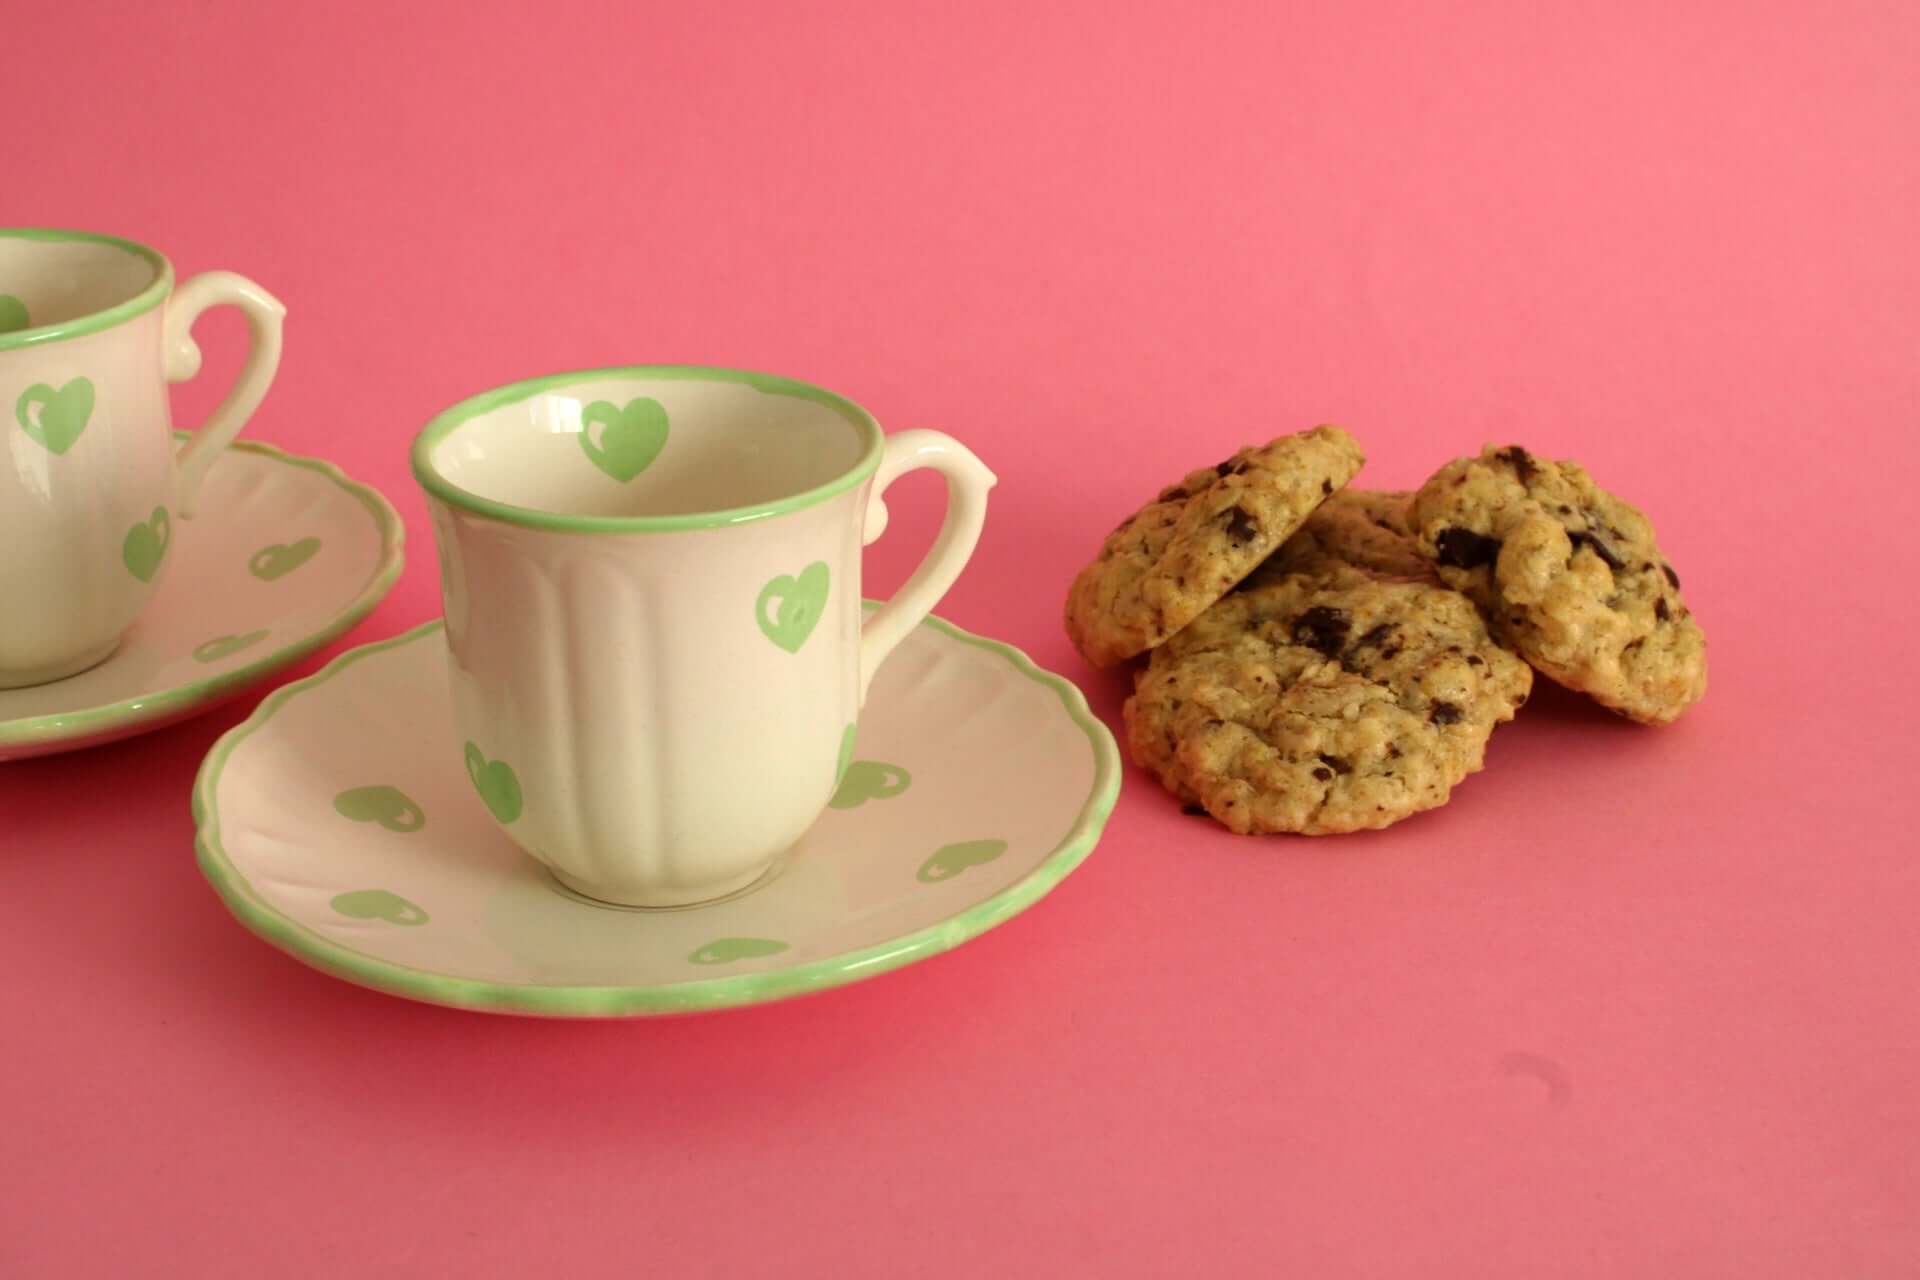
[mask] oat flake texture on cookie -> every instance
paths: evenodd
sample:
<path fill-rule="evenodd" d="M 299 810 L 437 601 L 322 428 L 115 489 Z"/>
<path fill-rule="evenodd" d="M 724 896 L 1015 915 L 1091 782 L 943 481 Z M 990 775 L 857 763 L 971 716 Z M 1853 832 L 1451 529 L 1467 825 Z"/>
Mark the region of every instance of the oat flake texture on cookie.
<path fill-rule="evenodd" d="M 1154 653 L 1124 711 L 1132 755 L 1182 801 L 1199 805 L 1234 832 L 1328 834 L 1380 828 L 1446 802 L 1453 787 L 1482 767 L 1489 736 L 1526 701 L 1533 675 L 1527 664 L 1495 643 L 1474 606 L 1456 591 L 1423 583 L 1387 580 L 1347 567 L 1322 575 L 1295 574 L 1224 599 Z"/>
<path fill-rule="evenodd" d="M 1487 612 L 1497 637 L 1545 675 L 1638 722 L 1669 723 L 1704 694 L 1707 680 L 1705 635 L 1680 595 L 1680 577 L 1656 544 L 1652 525 L 1637 508 L 1599 487 L 1578 463 L 1540 459 L 1519 446 L 1487 446 L 1478 456 L 1456 459 L 1430 478 L 1414 497 L 1411 521 L 1420 549 L 1437 563 L 1440 576 Z"/>
<path fill-rule="evenodd" d="M 1411 528 L 1411 492 L 1345 488 L 1331 495 L 1257 570 L 1240 584 L 1241 590 L 1267 584 L 1293 573 L 1327 573 L 1343 567 L 1357 568 L 1374 576 L 1440 584 L 1434 564 L 1420 551 Z"/>
<path fill-rule="evenodd" d="M 1104 542 L 1095 560 L 1081 571 L 1069 590 L 1065 621 L 1069 637 L 1086 660 L 1096 667 L 1109 667 L 1164 643 L 1251 573 L 1300 527 L 1321 503 L 1349 482 L 1365 461 L 1358 444 L 1339 427 L 1325 425 L 1241 450 L 1215 467 L 1194 471 L 1123 522 Z"/>

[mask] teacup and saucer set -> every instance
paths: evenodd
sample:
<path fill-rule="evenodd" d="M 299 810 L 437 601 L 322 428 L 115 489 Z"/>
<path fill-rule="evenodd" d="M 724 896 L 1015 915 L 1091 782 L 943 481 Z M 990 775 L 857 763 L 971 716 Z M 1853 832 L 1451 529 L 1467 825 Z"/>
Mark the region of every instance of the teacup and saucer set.
<path fill-rule="evenodd" d="M 325 972 L 390 993 L 454 1007 L 557 1016 L 657 1014 L 739 1006 L 842 985 L 948 950 L 1037 902 L 1090 853 L 1117 798 L 1120 770 L 1116 744 L 1073 685 L 1012 649 L 929 616 L 976 546 L 994 477 L 961 443 L 932 430 L 883 434 L 873 417 L 848 399 L 794 379 L 724 369 L 650 365 L 567 373 L 515 383 L 459 403 L 426 424 L 411 453 L 439 550 L 444 619 L 346 653 L 315 675 L 277 690 L 211 750 L 193 789 L 200 867 L 239 920 L 270 943 Z M 200 449 L 223 445 L 262 391 L 271 366 L 181 454 L 159 448 L 141 493 L 103 511 L 105 487 L 31 490 L 40 546 L 94 544 L 142 502 L 187 512 Z M 888 485 L 919 468 L 944 477 L 949 507 L 931 552 L 891 601 L 865 601 L 860 590 L 862 549 L 886 531 Z M 15 573 L 0 620 L 0 677 L 11 645 L 41 697 L 120 634 L 105 621 L 84 647 L 78 631 L 15 625 L 15 590 L 45 611 L 77 610 L 50 578 Z M 241 572 L 298 560 L 307 537 L 321 548 L 280 577 L 303 574 L 346 529 L 344 517 L 310 534 L 283 522 L 241 560 Z M 39 435 L 65 428 L 45 397 L 29 408 Z M 194 608 L 228 605 L 210 567 Z M 75 552 L 67 573 L 124 585 Z M 77 373 L 30 370 L 54 397 Z M 398 566 L 398 523 L 379 544 Z"/>
<path fill-rule="evenodd" d="M 338 637 L 375 606 L 402 570 L 403 527 L 389 502 L 326 462 L 289 455 L 265 445 L 233 442 L 267 391 L 280 363 L 282 306 L 258 285 L 225 271 L 198 275 L 175 289 L 172 268 L 162 255 L 126 240 L 78 232 L 0 229 L 0 585 L 0 761 L 90 746 L 162 727 L 245 691 Z M 196 434 L 173 432 L 166 386 L 197 374 L 201 358 L 189 330 L 202 311 L 231 304 L 245 315 L 252 344 L 236 385 Z"/>

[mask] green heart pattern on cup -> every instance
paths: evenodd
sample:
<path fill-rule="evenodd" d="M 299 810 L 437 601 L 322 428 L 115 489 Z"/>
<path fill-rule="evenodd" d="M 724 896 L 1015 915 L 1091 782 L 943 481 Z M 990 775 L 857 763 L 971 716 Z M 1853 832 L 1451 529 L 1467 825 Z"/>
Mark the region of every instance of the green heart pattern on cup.
<path fill-rule="evenodd" d="M 744 959 L 761 958 L 781 953 L 788 949 L 788 944 L 782 941 L 751 937 L 725 937 L 709 942 L 692 953 L 688 958 L 691 963 L 701 965 L 717 965 L 731 963 Z"/>
<path fill-rule="evenodd" d="M 125 568 L 141 583 L 151 583 L 157 574 L 170 542 L 170 517 L 165 507 L 156 507 L 147 521 L 136 524 L 127 531 L 122 544 L 122 561 Z"/>
<path fill-rule="evenodd" d="M 57 388 L 45 383 L 33 384 L 22 393 L 16 403 L 16 418 L 27 435 L 55 455 L 64 454 L 81 436 L 88 424 L 95 405 L 95 389 L 89 377 L 75 377 Z"/>
<path fill-rule="evenodd" d="M 954 843 L 941 847 L 922 864 L 917 873 L 917 878 L 923 882 L 932 883 L 947 880 L 972 867 L 992 862 L 1006 852 L 1009 842 L 998 839 L 984 839 Z"/>
<path fill-rule="evenodd" d="M 6 294 L 0 294 L 0 334 L 15 332 L 31 327 L 31 321 L 25 304 L 19 298 Z"/>
<path fill-rule="evenodd" d="M 269 632 L 266 628 L 242 634 L 223 636 L 208 640 L 194 649 L 192 656 L 197 662 L 212 663 L 220 661 L 253 646 L 266 638 Z"/>
<path fill-rule="evenodd" d="M 823 614 L 830 587 L 829 567 L 824 561 L 816 561 L 804 568 L 798 576 L 778 575 L 763 587 L 756 601 L 756 620 L 764 634 L 778 646 L 789 653 L 797 653 L 814 630 Z"/>
<path fill-rule="evenodd" d="M 515 771 L 501 760 L 489 761 L 474 742 L 465 743 L 465 760 L 468 774 L 476 790 L 496 820 L 503 825 L 509 825 L 520 817 L 523 807 L 523 796 Z"/>
<path fill-rule="evenodd" d="M 319 538 L 308 536 L 289 544 L 272 544 L 257 551 L 249 560 L 249 569 L 253 576 L 264 581 L 276 581 L 306 564 L 320 550 L 321 544 Z"/>
<path fill-rule="evenodd" d="M 407 899 L 389 891 L 378 889 L 364 889 L 338 894 L 329 901 L 334 912 L 349 918 L 379 920 L 398 925 L 411 927 L 427 923 L 430 918 L 425 910 Z"/>
<path fill-rule="evenodd" d="M 592 401 L 582 413 L 582 430 L 578 437 L 583 451 L 598 469 L 621 484 L 631 482 L 657 458 L 666 444 L 669 431 L 668 414 L 656 400 L 643 397 L 630 400 L 622 409 L 607 401 Z M 598 441 L 592 436 L 595 425 L 601 428 Z"/>
<path fill-rule="evenodd" d="M 836 791 L 843 782 L 852 763 L 857 733 L 857 722 L 848 724 L 843 732 L 838 753 L 835 776 L 835 785 Z"/>
<path fill-rule="evenodd" d="M 335 797 L 334 808 L 339 814 L 356 822 L 374 822 L 388 830 L 400 833 L 415 833 L 425 825 L 425 815 L 418 805 L 400 789 L 389 785 L 370 785 L 342 791 Z"/>
<path fill-rule="evenodd" d="M 881 800 L 893 798 L 905 792 L 912 783 L 911 774 L 901 766 L 875 761 L 860 760 L 850 766 L 830 802 L 832 809 L 855 809 L 868 800 Z"/>

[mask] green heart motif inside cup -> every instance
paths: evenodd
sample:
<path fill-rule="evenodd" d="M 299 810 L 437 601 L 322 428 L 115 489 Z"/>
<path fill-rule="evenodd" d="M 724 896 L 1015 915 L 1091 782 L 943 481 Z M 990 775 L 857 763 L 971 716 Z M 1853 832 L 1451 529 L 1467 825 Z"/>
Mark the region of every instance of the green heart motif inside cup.
<path fill-rule="evenodd" d="M 798 576 L 781 575 L 774 578 L 761 590 L 756 603 L 756 619 L 763 633 L 779 647 L 791 653 L 797 653 L 815 628 L 823 614 L 829 590 L 829 569 L 825 562 L 817 561 L 807 566 Z"/>
<path fill-rule="evenodd" d="M 863 760 L 852 763 L 830 802 L 831 807 L 837 809 L 853 809 L 867 801 L 893 798 L 907 790 L 912 781 L 910 773 L 900 766 L 874 761 Z"/>
<path fill-rule="evenodd" d="M 372 785 L 342 791 L 335 797 L 334 806 L 339 814 L 357 822 L 374 822 L 391 831 L 409 833 L 420 830 L 425 824 L 425 814 L 403 791 L 388 785 Z"/>
<path fill-rule="evenodd" d="M 265 581 L 274 581 L 292 572 L 311 560 L 321 547 L 320 539 L 311 536 L 302 538 L 290 544 L 272 544 L 256 552 L 249 561 L 249 570 L 255 577 Z"/>
<path fill-rule="evenodd" d="M 748 937 L 725 937 L 708 943 L 688 956 L 691 963 L 702 965 L 714 965 L 730 963 L 743 959 L 758 958 L 774 955 L 789 949 L 787 943 L 771 939 Z"/>
<path fill-rule="evenodd" d="M 212 663 L 225 659 L 251 647 L 267 637 L 269 632 L 266 628 L 242 634 L 221 636 L 207 641 L 195 648 L 192 657 L 200 663 Z"/>
<path fill-rule="evenodd" d="M 1000 857 L 1009 848 L 1006 840 L 986 839 L 954 843 L 942 847 L 927 859 L 918 870 L 917 878 L 923 882 L 937 882 L 951 878 L 971 867 L 991 862 Z"/>
<path fill-rule="evenodd" d="M 622 483 L 629 482 L 643 472 L 658 456 L 666 443 L 669 430 L 668 417 L 663 407 L 653 399 L 643 397 L 630 400 L 623 409 L 607 401 L 593 401 L 582 412 L 582 430 L 578 437 L 583 450 L 594 465 L 611 478 Z M 595 426 L 600 428 L 598 440 L 593 437 Z"/>
<path fill-rule="evenodd" d="M 380 920 L 403 926 L 417 926 L 426 923 L 430 917 L 425 910 L 405 898 L 386 890 L 365 889 L 342 893 L 332 898 L 330 904 L 334 911 L 349 918 Z"/>
<path fill-rule="evenodd" d="M 19 298 L 6 294 L 0 294 L 0 334 L 15 332 L 32 326 L 26 305 Z"/>
<path fill-rule="evenodd" d="M 144 583 L 151 583 L 157 574 L 170 542 L 170 518 L 165 507 L 156 507 L 147 521 L 133 526 L 127 531 L 122 543 L 122 561 L 124 566 L 135 578 Z"/>
<path fill-rule="evenodd" d="M 80 437 L 87 427 L 95 402 L 95 391 L 91 379 L 77 376 L 57 389 L 46 383 L 34 384 L 21 393 L 16 403 L 16 417 L 26 434 L 55 455 L 64 454 Z"/>
<path fill-rule="evenodd" d="M 499 760 L 489 761 L 475 743 L 467 742 L 465 748 L 465 761 L 469 776 L 476 790 L 496 820 L 503 825 L 511 824 L 522 814 L 523 798 L 516 774 L 510 766 Z"/>

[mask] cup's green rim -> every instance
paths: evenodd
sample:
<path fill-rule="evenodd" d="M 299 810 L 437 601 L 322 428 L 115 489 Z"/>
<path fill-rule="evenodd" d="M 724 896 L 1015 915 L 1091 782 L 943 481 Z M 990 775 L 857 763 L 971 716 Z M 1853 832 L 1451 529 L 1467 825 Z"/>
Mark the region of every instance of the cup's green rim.
<path fill-rule="evenodd" d="M 155 272 L 152 281 L 136 295 L 113 306 L 54 324 L 40 325 L 0 335 L 0 352 L 65 340 L 102 331 L 120 324 L 158 306 L 170 293 L 174 280 L 173 266 L 163 254 L 138 242 L 105 234 L 58 228 L 0 227 L 0 239 L 24 240 L 44 242 L 101 244 L 127 252 L 144 259 Z"/>
<path fill-rule="evenodd" d="M 853 401 L 813 384 L 783 376 L 723 367 L 661 364 L 616 366 L 557 373 L 514 382 L 469 398 L 434 416 L 417 435 L 411 448 L 411 464 L 416 480 L 429 495 L 453 507 L 515 525 L 557 532 L 616 534 L 672 532 L 728 526 L 784 515 L 817 505 L 857 486 L 876 473 L 884 447 L 884 433 L 871 414 Z M 746 385 L 765 393 L 812 401 L 835 410 L 865 438 L 861 456 L 850 469 L 816 487 L 762 504 L 677 515 L 616 517 L 576 515 L 510 504 L 484 497 L 453 482 L 434 463 L 433 452 L 467 422 L 499 408 L 581 383 L 624 378 L 720 382 Z"/>

